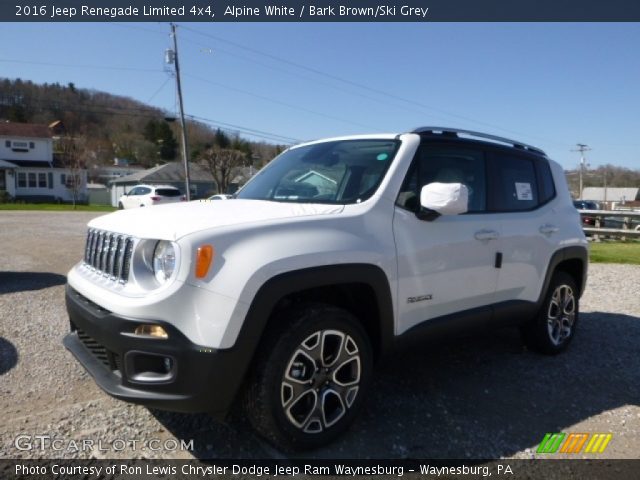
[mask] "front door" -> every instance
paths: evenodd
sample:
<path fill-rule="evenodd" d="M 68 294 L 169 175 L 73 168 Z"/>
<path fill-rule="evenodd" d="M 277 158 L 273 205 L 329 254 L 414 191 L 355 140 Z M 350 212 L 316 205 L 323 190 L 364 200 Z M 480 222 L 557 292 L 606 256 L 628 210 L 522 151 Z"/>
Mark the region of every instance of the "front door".
<path fill-rule="evenodd" d="M 492 304 L 494 299 L 498 276 L 498 270 L 495 265 L 500 239 L 499 215 L 486 212 L 487 201 L 485 157 L 482 150 L 464 146 L 428 144 L 419 149 L 398 198 L 393 221 L 393 227 L 398 259 L 398 334 L 426 320 Z M 432 221 L 421 220 L 415 215 L 421 187 L 431 182 L 464 183 L 469 191 L 468 213 L 460 215 L 441 216 Z"/>

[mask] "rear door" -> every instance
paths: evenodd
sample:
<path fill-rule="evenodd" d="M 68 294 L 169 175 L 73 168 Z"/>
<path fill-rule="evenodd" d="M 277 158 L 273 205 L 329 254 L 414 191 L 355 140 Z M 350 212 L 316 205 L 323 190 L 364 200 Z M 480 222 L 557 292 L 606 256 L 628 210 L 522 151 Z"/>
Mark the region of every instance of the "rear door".
<path fill-rule="evenodd" d="M 490 207 L 500 217 L 502 263 L 496 290 L 496 302 L 517 300 L 536 301 L 539 296 L 544 276 L 552 254 L 557 243 L 557 233 L 560 227 L 557 216 L 550 201 L 556 194 L 548 164 L 545 160 L 513 150 L 502 149 L 491 152 L 489 156 L 490 174 Z"/>
<path fill-rule="evenodd" d="M 487 306 L 493 302 L 499 273 L 495 267 L 496 253 L 499 249 L 500 236 L 499 215 L 487 213 L 487 188 L 486 159 L 483 149 L 471 145 L 426 143 L 420 147 L 397 199 L 393 223 L 398 265 L 398 335 L 422 322 L 446 315 Z M 470 191 L 468 213 L 460 215 L 442 216 L 432 221 L 420 220 L 416 215 L 421 187 L 431 182 L 464 183 Z M 487 318 L 480 315 L 475 317 L 479 323 Z"/>

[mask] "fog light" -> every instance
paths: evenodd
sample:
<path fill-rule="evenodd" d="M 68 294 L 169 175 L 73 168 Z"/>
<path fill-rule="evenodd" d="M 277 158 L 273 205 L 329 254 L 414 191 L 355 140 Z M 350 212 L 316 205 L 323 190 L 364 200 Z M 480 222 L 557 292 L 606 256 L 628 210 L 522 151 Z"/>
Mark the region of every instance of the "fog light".
<path fill-rule="evenodd" d="M 168 333 L 161 326 L 157 325 L 150 325 L 144 324 L 146 325 L 141 325 L 137 326 L 134 332 L 136 335 L 145 336 L 156 338 L 167 339 L 168 337 Z"/>
<path fill-rule="evenodd" d="M 166 383 L 175 379 L 176 373 L 176 362 L 174 358 L 167 356 L 149 352 L 133 351 L 128 351 L 124 357 L 124 371 L 127 378 L 131 381 L 135 382 L 158 383 Z"/>
<path fill-rule="evenodd" d="M 164 360 L 164 366 L 167 373 L 170 373 L 172 369 L 173 363 L 171 358 L 167 357 L 165 357 Z"/>

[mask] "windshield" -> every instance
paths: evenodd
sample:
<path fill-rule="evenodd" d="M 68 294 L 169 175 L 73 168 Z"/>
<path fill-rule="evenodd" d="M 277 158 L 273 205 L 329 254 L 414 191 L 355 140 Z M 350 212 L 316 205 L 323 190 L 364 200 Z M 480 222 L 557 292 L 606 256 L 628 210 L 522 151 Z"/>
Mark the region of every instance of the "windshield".
<path fill-rule="evenodd" d="M 358 203 L 367 199 L 374 193 L 384 176 L 398 149 L 400 142 L 396 140 L 344 140 L 321 143 L 290 149 L 278 156 L 239 191 L 236 198 L 266 200 L 285 202 L 343 204 Z"/>

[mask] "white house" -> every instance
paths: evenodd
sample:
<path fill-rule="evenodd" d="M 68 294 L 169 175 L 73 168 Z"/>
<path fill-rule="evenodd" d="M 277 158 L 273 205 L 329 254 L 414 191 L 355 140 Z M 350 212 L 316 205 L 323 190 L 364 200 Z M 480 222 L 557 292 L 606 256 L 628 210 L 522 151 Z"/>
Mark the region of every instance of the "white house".
<path fill-rule="evenodd" d="M 86 182 L 86 169 L 73 173 L 63 165 L 61 161 L 54 157 L 52 133 L 47 125 L 17 123 L 0 123 L 0 192 L 5 191 L 13 198 L 34 201 L 58 201 L 69 202 L 73 200 L 73 193 L 69 186 L 74 182 L 79 182 L 80 186 L 78 200 L 83 201 L 87 199 Z"/>

